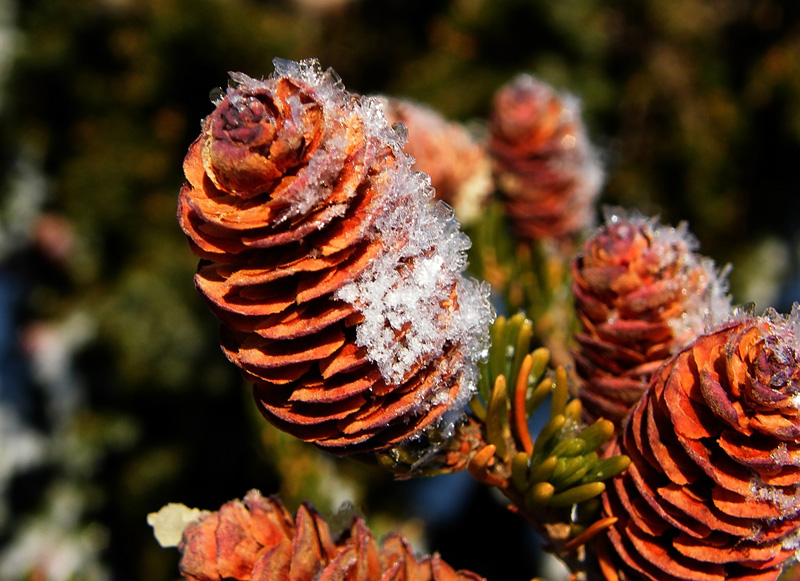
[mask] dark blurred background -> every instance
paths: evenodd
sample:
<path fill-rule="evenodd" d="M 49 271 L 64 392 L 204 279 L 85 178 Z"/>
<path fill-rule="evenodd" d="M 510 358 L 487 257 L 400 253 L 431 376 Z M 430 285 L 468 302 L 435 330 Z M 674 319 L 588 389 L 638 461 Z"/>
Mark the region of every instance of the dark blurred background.
<path fill-rule="evenodd" d="M 424 102 L 456 121 L 484 120 L 494 91 L 520 72 L 529 72 L 580 97 L 589 133 L 603 154 L 608 176 L 601 201 L 656 215 L 671 225 L 687 219 L 703 253 L 734 267 L 730 277 L 735 301 L 786 310 L 799 295 L 798 248 L 800 137 L 800 2 L 763 0 L 558 0 L 0 0 L 0 519 L 0 580 L 164 580 L 177 578 L 178 551 L 157 546 L 145 516 L 170 501 L 211 510 L 253 488 L 280 495 L 292 509 L 306 498 L 328 516 L 347 501 L 379 535 L 398 528 L 423 551 L 438 550 L 455 568 L 470 568 L 492 580 L 528 579 L 537 572 L 535 545 L 527 529 L 490 494 L 457 475 L 430 481 L 397 482 L 375 469 L 327 457 L 278 433 L 256 417 L 249 390 L 218 350 L 216 323 L 195 294 L 191 280 L 196 263 L 174 218 L 183 154 L 212 107 L 208 91 L 226 84 L 228 70 L 268 76 L 272 58 L 315 58 L 336 70 L 352 92 L 392 94 Z"/>

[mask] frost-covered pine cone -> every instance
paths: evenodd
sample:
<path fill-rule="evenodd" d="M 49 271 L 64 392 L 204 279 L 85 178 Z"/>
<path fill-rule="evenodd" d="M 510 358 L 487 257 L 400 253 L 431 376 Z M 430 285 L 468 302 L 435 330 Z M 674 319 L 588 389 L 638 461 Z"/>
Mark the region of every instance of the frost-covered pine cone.
<path fill-rule="evenodd" d="M 705 329 L 730 317 L 731 309 L 724 279 L 715 269 L 712 261 L 693 252 L 697 244 L 682 225 L 678 229 L 660 225 L 654 220 L 616 210 L 608 212 L 605 223 L 584 244 L 581 251 L 572 262 L 574 304 L 581 328 L 575 337 L 579 346 L 573 353 L 577 375 L 581 378 L 580 396 L 589 419 L 604 417 L 619 425 L 645 390 L 652 375 L 665 360 L 702 333 Z"/>
<path fill-rule="evenodd" d="M 201 261 L 194 283 L 222 323 L 221 341 L 224 352 L 254 384 L 255 399 L 264 417 L 287 432 L 338 454 L 384 449 L 421 434 L 428 427 L 455 420 L 474 389 L 477 360 L 484 356 L 491 313 L 487 287 L 463 276 L 469 242 L 445 205 L 432 203 L 429 177 L 411 169 L 411 159 L 401 151 L 402 139 L 387 124 L 378 101 L 346 92 L 333 70 L 323 72 L 316 61 L 275 61 L 275 74 L 259 81 L 238 73 L 231 75 L 235 83 L 202 124 L 202 133 L 191 146 L 183 166 L 187 180 L 179 196 L 179 221 Z"/>
<path fill-rule="evenodd" d="M 490 149 L 493 159 L 495 180 L 514 231 L 520 237 L 534 240 L 571 238 L 593 225 L 596 200 L 603 181 L 603 173 L 598 157 L 588 140 L 581 118 L 578 99 L 560 95 L 549 85 L 529 75 L 520 75 L 496 92 L 490 122 Z"/>
<path fill-rule="evenodd" d="M 761 318 L 743 314 L 686 347 L 655 374 L 650 388 L 634 409 L 611 454 L 625 453 L 633 460 L 629 470 L 615 480 L 603 496 L 604 516 L 618 517 L 598 551 L 608 580 L 618 579 L 615 572 L 620 570 L 623 579 L 729 581 L 777 580 L 782 564 L 800 548 L 800 348 L 800 308 L 796 305 L 789 318 L 771 312 Z"/>
<path fill-rule="evenodd" d="M 429 175 L 437 198 L 452 206 L 459 221 L 466 226 L 480 219 L 485 200 L 492 189 L 491 162 L 484 143 L 476 141 L 463 125 L 449 122 L 437 112 L 418 103 L 391 97 L 381 97 L 386 117 L 390 124 L 401 122 L 407 129 L 409 138 L 403 150 L 415 159 L 414 168 Z"/>
<path fill-rule="evenodd" d="M 330 581 L 481 581 L 481 577 L 468 571 L 455 571 L 437 555 L 416 559 L 409 544 L 401 535 L 392 534 L 379 546 L 361 518 L 356 518 L 348 531 L 335 538 L 331 535 L 327 524 L 317 512 L 304 504 L 299 508 L 294 519 L 278 500 L 264 497 L 254 489 L 246 495 L 243 501 L 232 501 L 225 504 L 218 511 L 204 514 L 186 526 L 179 547 L 182 556 L 179 566 L 182 575 L 190 581 L 305 580 Z"/>

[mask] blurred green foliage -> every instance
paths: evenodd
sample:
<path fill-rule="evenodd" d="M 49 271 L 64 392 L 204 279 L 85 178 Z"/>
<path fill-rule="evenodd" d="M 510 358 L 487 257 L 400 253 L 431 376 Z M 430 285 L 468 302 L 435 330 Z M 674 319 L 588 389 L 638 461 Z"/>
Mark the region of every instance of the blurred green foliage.
<path fill-rule="evenodd" d="M 369 0 L 332 2 L 259 0 L 16 0 L 17 50 L 2 110 L 0 169 L 8 180 L 22 152 L 40 162 L 49 184 L 45 210 L 65 219 L 75 235 L 66 260 L 54 263 L 34 248 L 11 258 L 7 267 L 23 273 L 31 290 L 23 304 L 21 325 L 88 313 L 97 331 L 75 360 L 87 396 L 75 429 L 100 449 L 91 472 L 93 499 L 83 518 L 106 527 L 109 541 L 103 557 L 116 580 L 176 578 L 177 553 L 159 549 L 145 524 L 145 515 L 172 500 L 211 509 L 255 486 L 267 494 L 280 491 L 289 507 L 308 497 L 324 511 L 333 511 L 343 490 L 355 497 L 356 506 L 398 521 L 405 511 L 400 485 L 368 468 L 324 458 L 312 448 L 276 434 L 253 414 L 249 391 L 216 347 L 216 323 L 194 292 L 191 280 L 196 262 L 175 222 L 175 200 L 182 181 L 181 159 L 210 110 L 209 91 L 227 82 L 227 70 L 269 75 L 272 58 L 316 58 L 339 73 L 350 91 L 410 97 L 459 120 L 485 119 L 494 90 L 520 72 L 529 72 L 581 97 L 590 135 L 604 154 L 608 175 L 602 201 L 660 215 L 667 224 L 687 219 L 704 252 L 722 263 L 733 262 L 734 299 L 745 302 L 754 282 L 781 282 L 793 266 L 800 198 L 795 170 L 800 154 L 800 3 L 768 0 L 618 0 Z M 522 558 L 482 559 L 462 543 L 464 555 L 443 554 L 453 566 L 471 568 L 491 579 L 523 578 Z M 39 506 L 52 470 L 24 478 L 12 490 L 17 522 Z M 762 252 L 768 240 L 777 240 L 787 258 L 775 265 L 775 252 Z M 97 435 L 104 425 L 127 425 L 124 437 Z"/>

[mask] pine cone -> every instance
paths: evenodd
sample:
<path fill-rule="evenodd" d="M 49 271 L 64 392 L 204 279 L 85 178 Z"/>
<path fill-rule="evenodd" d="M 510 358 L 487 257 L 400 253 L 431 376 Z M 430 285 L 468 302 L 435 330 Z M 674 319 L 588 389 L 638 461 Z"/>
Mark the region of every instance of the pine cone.
<path fill-rule="evenodd" d="M 495 95 L 490 123 L 490 151 L 493 157 L 495 180 L 516 234 L 525 240 L 560 239 L 573 237 L 594 224 L 594 204 L 603 181 L 603 172 L 597 156 L 587 138 L 580 116 L 579 104 L 574 97 L 558 95 L 549 85 L 528 75 L 520 75 L 510 83 L 500 88 Z"/>
<path fill-rule="evenodd" d="M 696 243 L 683 226 L 677 229 L 658 225 L 656 220 L 610 212 L 603 227 L 587 240 L 572 264 L 573 292 L 581 329 L 575 337 L 580 347 L 573 353 L 577 373 L 583 382 L 580 394 L 588 418 L 606 417 L 619 425 L 647 387 L 650 378 L 662 362 L 702 333 L 708 324 L 712 326 L 730 315 L 730 301 L 726 295 L 723 277 L 716 272 L 712 261 L 695 254 Z"/>
<path fill-rule="evenodd" d="M 770 312 L 765 317 L 743 316 L 700 338 L 669 361 L 654 376 L 650 388 L 634 409 L 613 453 L 624 452 L 633 460 L 629 470 L 615 480 L 604 496 L 604 515 L 620 519 L 608 532 L 603 562 L 608 580 L 617 578 L 611 571 L 619 569 L 624 579 L 671 580 L 773 580 L 779 576 L 781 564 L 794 555 L 800 545 L 800 360 L 798 336 L 800 309 L 796 306 L 789 319 Z"/>
<path fill-rule="evenodd" d="M 420 434 L 428 427 L 455 420 L 474 389 L 477 361 L 485 352 L 491 312 L 487 287 L 462 276 L 469 241 L 444 205 L 432 205 L 428 176 L 410 169 L 411 159 L 401 151 L 402 141 L 387 124 L 377 101 L 347 93 L 333 71 L 321 72 L 317 61 L 294 62 L 275 60 L 276 73 L 262 82 L 237 73 L 231 76 L 236 83 L 203 122 L 202 133 L 191 146 L 183 166 L 187 179 L 179 198 L 179 220 L 196 254 L 202 258 L 194 281 L 222 325 L 221 341 L 224 352 L 254 384 L 255 399 L 264 417 L 286 432 L 339 454 L 384 449 Z"/>
<path fill-rule="evenodd" d="M 264 497 L 254 489 L 242 500 L 225 503 L 218 512 L 207 513 L 187 526 L 178 548 L 182 554 L 179 566 L 181 574 L 190 581 L 298 580 L 341 581 L 480 581 L 481 577 L 468 571 L 455 571 L 436 554 L 417 561 L 406 539 L 397 534 L 389 536 L 379 547 L 361 518 L 354 519 L 351 529 L 335 540 L 331 535 L 328 526 L 319 514 L 305 504 L 299 507 L 295 520 L 277 499 Z"/>
<path fill-rule="evenodd" d="M 480 218 L 484 202 L 492 189 L 491 166 L 486 148 L 475 140 L 463 125 L 449 122 L 437 112 L 420 104 L 398 98 L 381 97 L 387 121 L 392 124 L 400 122 L 407 128 L 408 140 L 403 150 L 415 159 L 414 168 L 429 175 L 437 198 L 452 206 L 459 221 L 466 226 Z"/>

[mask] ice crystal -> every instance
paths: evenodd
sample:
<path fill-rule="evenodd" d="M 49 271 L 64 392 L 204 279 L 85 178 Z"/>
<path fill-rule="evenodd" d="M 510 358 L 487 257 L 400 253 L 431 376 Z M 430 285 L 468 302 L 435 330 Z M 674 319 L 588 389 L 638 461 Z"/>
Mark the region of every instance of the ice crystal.
<path fill-rule="evenodd" d="M 766 501 L 778 508 L 781 512 L 782 518 L 794 515 L 800 510 L 799 485 L 787 490 L 781 487 L 766 485 L 758 475 L 754 475 L 753 479 L 750 483 L 750 494 L 751 498 L 761 501 Z"/>
<path fill-rule="evenodd" d="M 398 160 L 393 175 L 382 195 L 383 210 L 375 221 L 371 235 L 379 238 L 390 251 L 377 258 L 363 274 L 337 291 L 337 297 L 358 307 L 365 319 L 357 328 L 357 344 L 367 348 L 369 358 L 377 364 L 385 381 L 399 383 L 414 365 L 444 351 L 446 344 L 461 344 L 463 354 L 473 362 L 485 356 L 488 339 L 487 331 L 493 315 L 489 300 L 489 287 L 462 276 L 470 243 L 447 205 L 432 201 L 433 192 L 428 175 L 412 170 L 413 159 L 401 151 L 405 136 L 388 125 L 378 99 L 364 98 L 362 104 L 368 130 L 372 138 L 389 146 Z"/>
<path fill-rule="evenodd" d="M 617 207 L 607 207 L 603 209 L 607 224 L 627 223 L 633 228 L 640 228 L 653 239 L 649 250 L 650 258 L 658 269 L 664 269 L 672 265 L 678 265 L 680 274 L 675 278 L 675 284 L 683 285 L 683 292 L 687 295 L 681 312 L 668 321 L 676 337 L 695 337 L 724 322 L 730 320 L 732 311 L 727 279 L 730 266 L 719 269 L 711 258 L 705 257 L 695 253 L 699 246 L 697 239 L 689 232 L 687 223 L 683 222 L 675 227 L 660 224 L 658 217 L 646 218 L 637 211 L 629 212 Z M 688 276 L 699 272 L 702 280 L 693 281 L 691 285 Z M 689 297 L 689 289 L 701 289 Z"/>

